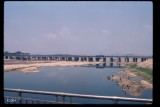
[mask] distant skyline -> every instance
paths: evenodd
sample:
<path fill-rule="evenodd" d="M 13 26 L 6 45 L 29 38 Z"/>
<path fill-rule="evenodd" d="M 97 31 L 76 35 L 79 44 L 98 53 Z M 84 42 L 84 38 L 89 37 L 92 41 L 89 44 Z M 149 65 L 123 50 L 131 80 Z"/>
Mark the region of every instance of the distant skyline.
<path fill-rule="evenodd" d="M 21 51 L 26 53 L 37 54 L 59 54 L 92 55 L 96 55 L 100 54 L 105 55 L 130 54 L 141 55 L 153 55 L 153 6 L 152 2 L 146 1 L 82 1 L 46 1 L 48 2 L 40 1 L 6 1 L 4 4 L 4 51 L 14 52 Z"/>

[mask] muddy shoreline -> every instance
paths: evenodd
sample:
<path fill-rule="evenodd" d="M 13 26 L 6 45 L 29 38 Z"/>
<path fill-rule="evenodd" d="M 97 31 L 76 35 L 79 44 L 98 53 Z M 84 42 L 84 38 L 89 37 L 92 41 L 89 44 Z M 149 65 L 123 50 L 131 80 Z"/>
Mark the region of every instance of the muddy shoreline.
<path fill-rule="evenodd" d="M 125 93 L 125 94 L 129 94 L 135 96 L 140 96 L 142 94 L 142 90 L 149 89 L 153 89 L 153 87 L 152 83 L 148 82 L 146 79 L 142 78 L 140 77 L 142 76 L 135 74 L 136 73 L 132 72 L 132 69 L 128 68 L 124 68 L 126 69 L 123 69 L 117 72 L 117 74 L 108 76 L 106 78 L 109 80 L 115 81 L 118 87 L 119 86 L 121 87 L 121 91 Z M 136 78 L 139 77 L 139 79 Z M 120 74 L 122 75 L 119 75 Z"/>

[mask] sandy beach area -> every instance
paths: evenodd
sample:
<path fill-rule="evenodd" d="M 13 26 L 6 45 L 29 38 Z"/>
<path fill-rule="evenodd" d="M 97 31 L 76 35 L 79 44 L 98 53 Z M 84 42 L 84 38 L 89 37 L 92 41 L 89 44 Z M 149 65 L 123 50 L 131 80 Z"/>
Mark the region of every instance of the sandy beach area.
<path fill-rule="evenodd" d="M 153 69 L 153 59 L 149 59 L 143 62 L 141 62 L 137 64 L 139 66 L 137 67 L 148 68 Z"/>
<path fill-rule="evenodd" d="M 40 67 L 46 67 L 61 66 L 76 66 L 89 65 L 93 65 L 101 63 L 104 63 L 102 62 L 88 62 L 82 61 L 84 62 L 80 62 L 76 61 L 78 62 L 72 61 L 48 61 L 50 62 L 46 61 L 47 62 L 43 61 L 44 62 L 40 61 L 39 62 L 37 61 L 35 62 L 31 61 L 33 62 L 29 62 L 23 63 L 25 62 L 21 63 L 22 62 L 16 63 L 4 64 L 4 71 L 19 70 L 17 71 L 32 72 L 37 71 L 37 68 Z"/>

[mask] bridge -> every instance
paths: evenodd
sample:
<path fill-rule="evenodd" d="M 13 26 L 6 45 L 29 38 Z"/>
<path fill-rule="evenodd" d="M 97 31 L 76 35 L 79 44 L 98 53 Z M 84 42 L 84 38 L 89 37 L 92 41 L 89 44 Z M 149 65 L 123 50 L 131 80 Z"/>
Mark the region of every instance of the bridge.
<path fill-rule="evenodd" d="M 30 90 L 16 89 L 4 88 L 4 91 L 9 92 L 14 92 L 18 93 L 18 97 L 8 96 L 4 96 L 5 104 L 31 104 L 35 103 L 40 104 L 40 103 L 51 104 L 76 104 L 78 103 L 73 103 L 72 100 L 74 98 L 81 98 L 94 99 L 107 100 L 111 100 L 116 104 L 118 104 L 119 101 L 123 101 L 136 102 L 141 102 L 145 104 L 152 104 L 152 99 L 148 99 L 134 98 L 123 97 L 113 96 L 102 96 L 94 95 L 78 94 L 71 93 L 57 92 L 40 91 L 34 90 Z M 48 100 L 40 99 L 26 98 L 22 97 L 22 94 L 26 94 L 24 93 L 31 94 L 43 95 L 47 95 L 54 96 L 55 98 L 55 100 Z M 62 101 L 59 100 L 60 96 L 62 99 Z M 68 101 L 67 102 L 67 97 L 70 100 Z"/>
<path fill-rule="evenodd" d="M 7 54 L 5 51 L 4 56 L 4 60 L 12 60 L 10 59 L 19 60 L 36 61 L 46 60 L 53 61 L 91 61 L 89 62 L 93 61 L 97 61 L 110 62 L 142 62 L 148 59 L 152 58 L 152 56 L 144 56 L 128 55 L 109 55 L 111 56 L 103 55 L 89 55 L 91 56 L 87 55 L 32 55 L 28 53 L 24 53 L 20 52 L 12 53 L 7 52 Z"/>

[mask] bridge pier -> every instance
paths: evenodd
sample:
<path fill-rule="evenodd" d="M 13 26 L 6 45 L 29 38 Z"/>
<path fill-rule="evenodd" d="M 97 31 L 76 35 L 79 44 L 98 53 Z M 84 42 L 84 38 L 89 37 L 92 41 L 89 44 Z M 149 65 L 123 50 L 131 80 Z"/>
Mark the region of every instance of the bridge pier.
<path fill-rule="evenodd" d="M 96 57 L 96 58 L 97 63 L 100 59 L 101 58 Z"/>
<path fill-rule="evenodd" d="M 74 57 L 74 61 L 78 61 L 80 59 L 78 57 Z"/>
<path fill-rule="evenodd" d="M 16 57 L 16 60 L 22 60 L 22 57 L 18 56 L 20 57 Z"/>
<path fill-rule="evenodd" d="M 110 60 L 110 62 L 113 62 L 113 57 L 111 57 Z"/>
<path fill-rule="evenodd" d="M 87 61 L 87 59 L 88 58 L 84 57 L 84 61 Z"/>
<path fill-rule="evenodd" d="M 125 62 L 129 62 L 129 58 L 127 56 L 125 59 Z"/>
<path fill-rule="evenodd" d="M 106 58 L 103 58 L 103 62 L 106 62 Z"/>
<path fill-rule="evenodd" d="M 133 58 L 133 62 L 137 62 L 137 58 Z"/>
<path fill-rule="evenodd" d="M 81 61 L 84 61 L 84 57 L 81 57 Z"/>
<path fill-rule="evenodd" d="M 91 57 L 89 57 L 88 61 L 91 62 L 93 61 L 93 58 Z"/>
<path fill-rule="evenodd" d="M 68 61 L 72 61 L 72 57 L 68 57 Z"/>
<path fill-rule="evenodd" d="M 121 58 L 120 57 L 117 58 L 119 63 L 120 61 L 121 63 Z"/>

